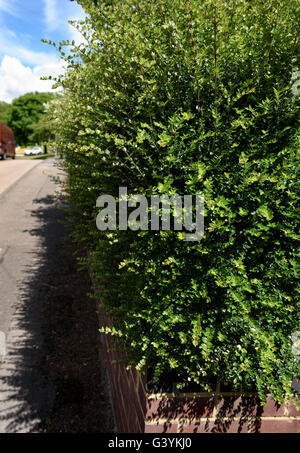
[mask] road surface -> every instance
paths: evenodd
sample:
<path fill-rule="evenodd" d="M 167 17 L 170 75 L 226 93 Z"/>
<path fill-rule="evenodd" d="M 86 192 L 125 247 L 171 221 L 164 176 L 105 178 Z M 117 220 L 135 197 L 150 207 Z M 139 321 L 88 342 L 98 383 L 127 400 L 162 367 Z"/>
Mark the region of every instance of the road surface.
<path fill-rule="evenodd" d="M 53 159 L 41 161 L 0 161 L 0 353 L 2 357 L 0 364 L 0 433 L 12 433 L 34 432 L 36 425 L 50 409 L 54 396 L 54 387 L 49 379 L 42 375 L 41 364 L 45 353 L 43 343 L 43 274 L 47 273 L 47 255 L 49 248 L 57 246 L 62 238 L 57 220 L 62 213 L 58 206 L 59 201 L 53 196 L 58 187 L 50 180 L 49 175 L 56 175 L 60 172 L 53 165 Z"/>
<path fill-rule="evenodd" d="M 9 188 L 24 175 L 34 167 L 39 164 L 39 160 L 13 160 L 9 159 L 4 161 L 0 161 L 0 194 L 2 194 L 5 190 Z"/>

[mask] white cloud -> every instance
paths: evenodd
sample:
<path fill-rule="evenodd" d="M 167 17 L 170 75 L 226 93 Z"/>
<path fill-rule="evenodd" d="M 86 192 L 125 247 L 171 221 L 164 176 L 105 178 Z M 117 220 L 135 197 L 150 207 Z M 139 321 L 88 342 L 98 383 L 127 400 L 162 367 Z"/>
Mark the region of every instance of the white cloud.
<path fill-rule="evenodd" d="M 18 14 L 16 10 L 13 5 L 13 2 L 14 4 L 15 0 L 0 0 L 0 11 L 2 11 L 9 14 L 14 16 L 18 16 Z"/>
<path fill-rule="evenodd" d="M 60 54 L 56 52 L 45 45 L 39 49 L 36 44 L 33 49 L 30 44 L 30 40 L 22 39 L 22 35 L 15 30 L 8 28 L 4 19 L 6 13 L 15 16 L 20 15 L 20 0 L 0 0 L 0 100 L 11 102 L 14 98 L 31 91 L 50 91 L 52 86 L 52 81 L 41 81 L 39 77 L 50 75 L 54 76 L 64 72 L 63 67 L 66 63 L 60 60 Z M 65 35 L 65 39 L 74 40 L 78 44 L 85 41 L 83 36 L 73 27 L 68 23 L 68 19 L 77 20 L 81 20 L 85 18 L 85 13 L 81 6 L 74 2 L 53 0 L 43 0 L 42 4 L 45 24 L 49 34 L 48 39 L 56 40 L 57 33 Z M 30 30 L 28 30 L 26 35 L 30 37 Z"/>
<path fill-rule="evenodd" d="M 0 100 L 7 102 L 11 102 L 15 98 L 28 92 L 32 92 L 36 91 L 41 92 L 52 91 L 52 82 L 48 81 L 40 80 L 40 77 L 46 75 L 57 75 L 63 72 L 63 63 L 60 61 L 55 62 L 50 62 L 37 66 L 32 69 L 23 65 L 17 58 L 6 55 L 3 59 L 0 68 Z"/>
<path fill-rule="evenodd" d="M 76 43 L 79 44 L 85 41 L 83 37 L 79 31 L 74 27 L 68 23 L 68 20 L 73 20 L 77 21 L 84 20 L 86 16 L 84 11 L 81 6 L 74 2 L 73 4 L 66 3 L 62 9 L 59 9 L 59 5 L 61 8 L 61 3 L 57 2 L 57 0 L 43 0 L 44 4 L 44 18 L 48 31 L 52 31 L 60 29 L 64 31 L 68 30 L 68 35 L 66 35 L 65 39 L 75 40 Z"/>
<path fill-rule="evenodd" d="M 41 51 L 37 51 L 37 46 L 35 41 L 35 50 L 31 49 L 29 43 L 25 44 L 21 39 L 20 35 L 6 26 L 5 22 L 1 16 L 1 10 L 9 11 L 13 14 L 13 4 L 17 5 L 17 0 L 0 0 L 0 60 L 5 54 L 16 58 L 24 64 L 32 66 L 48 64 L 50 60 L 55 65 L 60 55 L 48 46 L 41 43 Z M 65 9 L 57 8 L 60 4 L 55 0 L 43 0 L 44 4 L 44 14 L 50 34 L 47 38 L 57 42 L 56 35 L 57 29 L 61 30 L 65 36 L 64 39 L 74 40 L 78 44 L 85 42 L 83 36 L 72 26 L 68 22 L 69 19 L 76 20 L 83 20 L 86 16 L 81 6 L 76 3 L 70 3 L 66 0 Z M 46 50 L 42 51 L 42 46 Z M 28 37 L 31 35 L 27 33 Z M 56 31 L 53 31 L 54 27 Z M 50 29 L 52 28 L 52 33 Z"/>
<path fill-rule="evenodd" d="M 20 46 L 16 46 L 11 52 L 11 55 L 21 60 L 21 61 L 31 65 L 44 65 L 50 63 L 48 62 L 55 63 L 58 61 L 59 56 L 58 52 L 57 54 L 49 54 L 45 52 L 37 52 Z"/>
<path fill-rule="evenodd" d="M 71 4 L 66 4 L 64 9 L 59 9 L 60 3 L 55 0 L 43 0 L 44 4 L 44 18 L 48 31 L 52 31 L 60 29 L 65 31 L 67 27 L 71 41 L 73 39 L 79 44 L 84 41 L 83 36 L 78 32 L 76 28 L 68 24 L 68 20 L 76 20 L 74 21 L 82 20 L 87 16 L 81 6 L 75 3 Z M 68 39 L 68 36 L 65 37 Z"/>
<path fill-rule="evenodd" d="M 0 38 L 0 55 L 8 55 L 14 57 L 18 59 L 24 63 L 32 66 L 37 65 L 46 64 L 50 61 L 52 62 L 56 62 L 58 58 L 58 53 L 50 52 L 52 53 L 31 50 L 25 47 L 22 44 L 14 32 L 11 30 L 1 26 L 0 24 L 1 31 Z"/>
<path fill-rule="evenodd" d="M 54 30 L 59 26 L 59 22 L 57 13 L 58 9 L 57 5 L 56 0 L 43 0 L 44 2 L 44 9 L 45 19 L 47 26 L 49 30 Z"/>

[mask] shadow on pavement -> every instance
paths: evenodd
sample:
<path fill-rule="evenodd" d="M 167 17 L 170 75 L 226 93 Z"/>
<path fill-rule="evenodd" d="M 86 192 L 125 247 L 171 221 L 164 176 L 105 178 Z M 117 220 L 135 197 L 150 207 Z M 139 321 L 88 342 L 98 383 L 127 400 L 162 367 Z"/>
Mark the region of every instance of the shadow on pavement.
<path fill-rule="evenodd" d="M 98 359 L 97 327 L 94 303 L 86 297 L 86 293 L 89 283 L 88 278 L 82 286 L 78 280 L 76 260 L 72 257 L 72 246 L 63 222 L 65 215 L 62 202 L 52 195 L 33 201 L 35 208 L 30 213 L 36 220 L 34 228 L 27 231 L 37 238 L 38 247 L 32 252 L 31 265 L 23 271 L 25 278 L 17 284 L 19 304 L 15 309 L 10 332 L 8 336 L 7 355 L 0 368 L 1 389 L 0 402 L 0 425 L 5 433 L 30 432 L 82 432 L 86 431 L 99 432 L 112 432 L 110 412 L 102 387 L 101 365 Z M 70 333 L 80 336 L 84 326 L 80 326 L 80 304 L 84 303 L 89 308 L 83 307 L 82 322 L 87 322 L 88 338 L 70 338 Z M 98 395 L 89 395 L 89 389 L 93 386 Z M 80 287 L 81 295 L 76 288 L 73 295 L 74 283 Z M 81 350 L 76 349 L 76 342 L 81 346 Z M 83 354 L 86 358 L 86 363 L 82 364 Z M 80 371 L 85 365 L 85 374 Z"/>
<path fill-rule="evenodd" d="M 15 309 L 7 344 L 7 354 L 0 370 L 0 377 L 2 381 L 2 388 L 0 418 L 6 425 L 5 432 L 30 432 L 35 430 L 37 423 L 47 415 L 53 404 L 55 396 L 54 376 L 42 374 L 42 367 L 46 352 L 43 328 L 43 318 L 47 288 L 47 278 L 57 265 L 55 258 L 57 248 L 69 239 L 64 226 L 60 223 L 65 214 L 57 208 L 59 200 L 52 196 L 48 197 L 34 200 L 35 209 L 30 213 L 38 220 L 37 227 L 27 232 L 38 237 L 38 248 L 32 252 L 31 265 L 22 271 L 25 276 L 24 280 L 17 282 L 17 289 L 19 302 Z"/>

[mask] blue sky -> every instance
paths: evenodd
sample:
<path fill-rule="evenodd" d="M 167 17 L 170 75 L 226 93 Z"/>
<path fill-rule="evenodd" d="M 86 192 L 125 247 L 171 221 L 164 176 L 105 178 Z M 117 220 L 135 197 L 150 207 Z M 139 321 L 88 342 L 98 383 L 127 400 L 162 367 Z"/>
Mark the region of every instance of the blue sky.
<path fill-rule="evenodd" d="M 85 16 L 82 9 L 75 1 L 65 0 L 0 0 L 0 101 L 11 102 L 14 98 L 31 91 L 50 91 L 52 82 L 46 81 L 41 81 L 40 77 L 44 75 L 54 75 L 62 72 L 63 63 L 59 60 L 59 55 L 54 48 L 41 42 L 41 38 L 50 39 L 57 43 L 62 40 L 73 39 L 79 43 L 82 39 L 81 35 L 67 21 L 71 19 L 81 19 Z"/>

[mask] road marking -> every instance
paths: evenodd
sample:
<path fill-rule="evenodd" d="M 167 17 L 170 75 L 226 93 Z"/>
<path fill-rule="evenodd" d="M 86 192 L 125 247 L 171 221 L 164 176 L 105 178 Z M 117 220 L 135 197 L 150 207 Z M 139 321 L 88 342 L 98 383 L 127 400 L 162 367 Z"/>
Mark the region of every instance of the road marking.
<path fill-rule="evenodd" d="M 6 338 L 4 332 L 0 331 L 0 360 L 4 358 L 6 354 Z"/>

